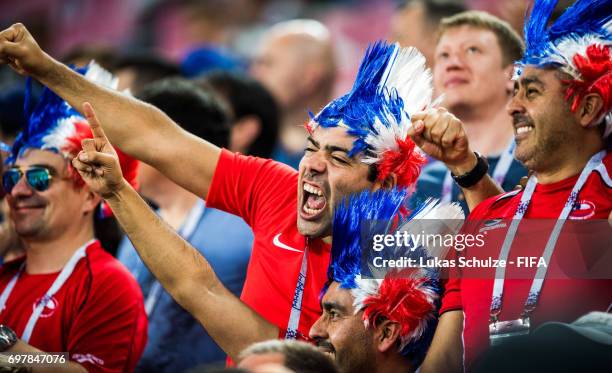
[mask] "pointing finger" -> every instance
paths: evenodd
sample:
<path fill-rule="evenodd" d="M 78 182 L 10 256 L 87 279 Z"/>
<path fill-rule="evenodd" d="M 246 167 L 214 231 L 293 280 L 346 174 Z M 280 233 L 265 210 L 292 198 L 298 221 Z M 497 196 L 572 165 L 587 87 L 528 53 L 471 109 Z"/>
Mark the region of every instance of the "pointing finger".
<path fill-rule="evenodd" d="M 94 138 L 95 139 L 100 140 L 107 143 L 109 142 L 102 128 L 98 119 L 92 106 L 88 101 L 83 104 L 83 111 L 88 122 L 91 128 Z"/>

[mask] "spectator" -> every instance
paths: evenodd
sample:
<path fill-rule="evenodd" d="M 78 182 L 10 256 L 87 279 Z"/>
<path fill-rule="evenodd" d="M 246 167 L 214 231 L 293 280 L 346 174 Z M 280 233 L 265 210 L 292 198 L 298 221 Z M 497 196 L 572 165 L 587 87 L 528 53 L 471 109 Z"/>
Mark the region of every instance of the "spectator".
<path fill-rule="evenodd" d="M 522 56 L 523 44 L 516 32 L 505 22 L 484 12 L 468 11 L 442 20 L 439 30 L 440 34 L 436 49 L 434 72 L 434 86 L 438 92 L 444 95 L 444 106 L 463 122 L 471 147 L 485 156 L 489 165 L 489 173 L 504 190 L 511 190 L 528 171 L 513 156 L 514 142 L 511 118 L 505 109 L 511 97 L 513 62 Z M 470 206 L 459 186 L 454 183 L 450 170 L 441 161 L 435 161 L 425 167 L 417 186 L 420 200 L 424 200 L 432 196 L 447 201 L 459 202 L 467 215 L 474 204 Z"/>
<path fill-rule="evenodd" d="M 465 254 L 482 260 L 482 255 L 515 263 L 517 256 L 541 256 L 548 263 L 556 263 L 569 252 L 571 263 L 593 262 L 591 247 L 575 245 L 577 234 L 576 227 L 561 228 L 573 220 L 607 219 L 612 211 L 612 157 L 606 147 L 606 139 L 612 130 L 609 76 L 611 72 L 610 35 L 603 27 L 612 17 L 605 9 L 609 4 L 579 0 L 548 27 L 553 3 L 537 0 L 525 26 L 527 48 L 524 57 L 518 62 L 513 97 L 508 107 L 515 128 L 516 156 L 533 174 L 523 190 L 511 192 L 485 200 L 473 210 L 467 223 L 467 229 L 478 231 L 485 222 L 513 220 L 513 230 L 505 223 L 488 232 L 485 250 L 466 250 Z M 454 358 L 454 370 L 461 369 L 461 353 L 454 341 L 463 339 L 465 363 L 468 369 L 491 343 L 530 331 L 547 321 L 569 322 L 590 311 L 606 311 L 610 303 L 612 283 L 609 279 L 551 278 L 544 272 L 524 274 L 517 278 L 515 265 L 509 265 L 505 270 L 490 268 L 476 277 L 462 271 L 463 278 L 454 278 L 447 284 L 442 304 L 440 323 L 432 347 L 442 359 Z M 529 231 L 538 219 L 554 219 L 557 225 L 548 227 L 550 233 Z M 521 326 L 505 337 L 499 327 L 506 319 Z M 481 168 L 477 167 L 468 172 L 477 181 Z M 572 249 L 556 250 L 562 243 Z M 602 241 L 597 235 L 593 242 Z M 464 154 L 470 154 L 468 145 Z"/>
<path fill-rule="evenodd" d="M 255 370 L 273 365 L 277 365 L 284 366 L 292 372 L 299 373 L 337 373 L 338 370 L 331 359 L 311 345 L 304 342 L 287 340 L 283 341 L 275 340 L 271 340 L 253 344 L 241 352 L 238 363 L 238 367 L 251 370 Z"/>
<path fill-rule="evenodd" d="M 462 0 L 402 0 L 394 13 L 391 22 L 391 40 L 399 42 L 401 46 L 406 47 L 413 46 L 423 53 L 429 66 L 433 66 L 438 26 L 442 18 L 449 17 L 467 10 Z"/>
<path fill-rule="evenodd" d="M 159 207 L 158 214 L 174 229 L 208 259 L 222 283 L 236 296 L 240 295 L 247 269 L 252 241 L 252 231 L 241 218 L 204 205 L 205 201 L 174 183 L 151 166 L 142 163 L 140 173 L 140 193 Z M 138 280 L 146 300 L 145 305 L 149 320 L 149 336 L 147 345 L 136 371 L 147 372 L 165 372 L 184 371 L 201 364 L 222 363 L 226 356 L 193 317 L 172 299 L 148 270 L 126 236 L 120 246 L 118 258 Z M 194 84 L 181 78 L 168 78 L 150 84 L 144 87 L 139 96 L 142 100 L 159 108 L 189 133 L 207 140 L 218 146 L 227 147 L 229 135 L 229 118 L 218 98 L 210 91 L 205 91 Z M 229 230 L 233 231 L 231 237 L 224 234 Z"/>
<path fill-rule="evenodd" d="M 270 93 L 259 83 L 255 80 L 239 73 L 217 71 L 204 76 L 200 81 L 211 85 L 217 93 L 224 97 L 232 108 L 233 116 L 229 145 L 229 150 L 243 154 L 266 158 L 270 158 L 278 137 L 279 115 L 277 105 Z"/>
<path fill-rule="evenodd" d="M 325 26 L 315 20 L 293 20 L 276 24 L 267 33 L 252 64 L 251 74 L 271 92 L 281 110 L 280 141 L 272 157 L 297 169 L 307 142 L 304 132 L 299 126 L 309 121 L 308 111 L 318 112 L 330 99 L 335 79 L 336 69 L 332 43 L 329 32 Z"/>
<path fill-rule="evenodd" d="M 132 371 L 146 343 L 146 317 L 141 294 L 136 283 L 122 265 L 103 250 L 98 241 L 94 239 L 93 216 L 101 200 L 100 196 L 90 190 L 68 161 L 81 149 L 80 142 L 91 136 L 86 120 L 48 89 L 29 117 L 28 127 L 18 136 L 2 178 L 16 232 L 24 244 L 26 257 L 6 263 L 0 270 L 1 305 L 0 350 L 18 353 L 50 352 L 67 351 L 69 360 L 61 367 L 62 371 L 119 372 Z M 126 177 L 133 180 L 137 163 L 122 157 Z M 94 64 L 88 68 L 87 77 L 107 78 L 108 74 Z"/>

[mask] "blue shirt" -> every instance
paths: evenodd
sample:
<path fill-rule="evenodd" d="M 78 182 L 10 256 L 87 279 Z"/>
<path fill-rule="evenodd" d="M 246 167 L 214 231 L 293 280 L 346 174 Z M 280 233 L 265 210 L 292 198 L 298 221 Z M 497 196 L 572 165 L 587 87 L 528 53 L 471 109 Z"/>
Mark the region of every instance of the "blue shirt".
<path fill-rule="evenodd" d="M 191 315 L 175 302 L 162 287 L 149 314 L 148 340 L 144 353 L 136 368 L 136 372 L 181 372 L 198 365 L 224 361 L 226 356 L 198 322 Z M 195 228 L 188 240 L 208 261 L 223 284 L 236 296 L 240 295 L 246 274 L 247 266 L 250 257 L 253 235 L 249 226 L 240 217 L 212 208 L 205 208 L 197 221 Z M 148 300 L 150 291 L 156 280 L 143 263 L 128 239 L 124 238 L 119 247 L 118 258 L 132 273 L 142 288 L 144 297 Z"/>
<path fill-rule="evenodd" d="M 444 163 L 436 160 L 433 160 L 424 167 L 417 182 L 416 192 L 412 199 L 414 206 L 428 198 L 442 198 L 443 183 L 448 170 Z M 519 183 L 521 178 L 527 175 L 528 171 L 519 161 L 513 159 L 507 173 L 501 186 L 504 191 L 511 191 Z M 469 214 L 468 207 L 460 187 L 453 181 L 452 188 L 451 200 L 460 204 L 466 216 Z M 489 164 L 488 174 L 492 175 L 499 160 L 500 156 L 486 158 Z"/>

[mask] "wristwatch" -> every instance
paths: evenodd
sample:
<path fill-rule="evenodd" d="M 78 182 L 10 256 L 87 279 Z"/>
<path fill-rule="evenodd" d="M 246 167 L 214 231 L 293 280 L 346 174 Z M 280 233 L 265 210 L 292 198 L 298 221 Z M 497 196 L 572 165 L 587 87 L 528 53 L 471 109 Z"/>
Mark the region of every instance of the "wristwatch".
<path fill-rule="evenodd" d="M 464 174 L 458 176 L 451 173 L 451 175 L 454 180 L 460 187 L 464 188 L 468 188 L 474 185 L 479 182 L 482 178 L 488 171 L 489 166 L 487 160 L 478 153 L 474 152 L 477 159 L 477 163 L 475 167 L 470 171 Z"/>
<path fill-rule="evenodd" d="M 15 333 L 12 329 L 5 325 L 0 325 L 0 352 L 6 351 L 17 343 L 18 339 L 17 335 Z"/>

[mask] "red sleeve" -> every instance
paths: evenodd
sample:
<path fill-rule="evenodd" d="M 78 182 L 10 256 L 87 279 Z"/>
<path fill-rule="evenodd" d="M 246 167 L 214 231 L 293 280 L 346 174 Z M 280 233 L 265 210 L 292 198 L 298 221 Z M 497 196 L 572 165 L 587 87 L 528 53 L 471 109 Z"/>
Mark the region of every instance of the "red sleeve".
<path fill-rule="evenodd" d="M 443 289 L 441 307 L 439 313 L 441 315 L 444 313 L 449 311 L 460 310 L 462 309 L 462 303 L 460 287 L 461 283 L 459 278 L 454 277 L 447 280 L 443 281 Z"/>
<path fill-rule="evenodd" d="M 70 351 L 70 359 L 82 365 L 90 372 L 133 372 L 137 362 L 145 348 L 147 336 L 147 321 L 144 309 L 142 295 L 135 280 L 122 268 L 118 262 L 113 262 L 105 265 L 104 271 L 94 271 L 90 282 L 85 290 L 87 294 L 77 315 L 72 322 L 68 336 L 68 351 Z"/>
<path fill-rule="evenodd" d="M 223 149 L 207 197 L 207 205 L 242 217 L 251 227 L 255 226 L 256 222 L 266 218 L 266 214 L 277 211 L 278 207 L 290 202 L 295 204 L 295 194 L 297 190 L 297 171 L 283 164 L 272 160 L 246 156 Z"/>
<path fill-rule="evenodd" d="M 451 267 L 445 276 L 446 280 L 442 281 L 443 290 L 439 315 L 449 311 L 462 310 L 461 283 L 461 272 L 459 268 L 455 267 Z M 469 215 L 465 223 L 461 229 L 462 234 L 470 233 L 471 234 L 476 234 L 474 230 L 478 228 L 479 221 L 482 220 L 491 206 L 500 196 L 495 196 L 485 200 L 475 207 L 473 211 Z M 454 260 L 456 264 L 458 260 L 458 252 L 453 249 L 449 254 L 449 259 Z"/>

